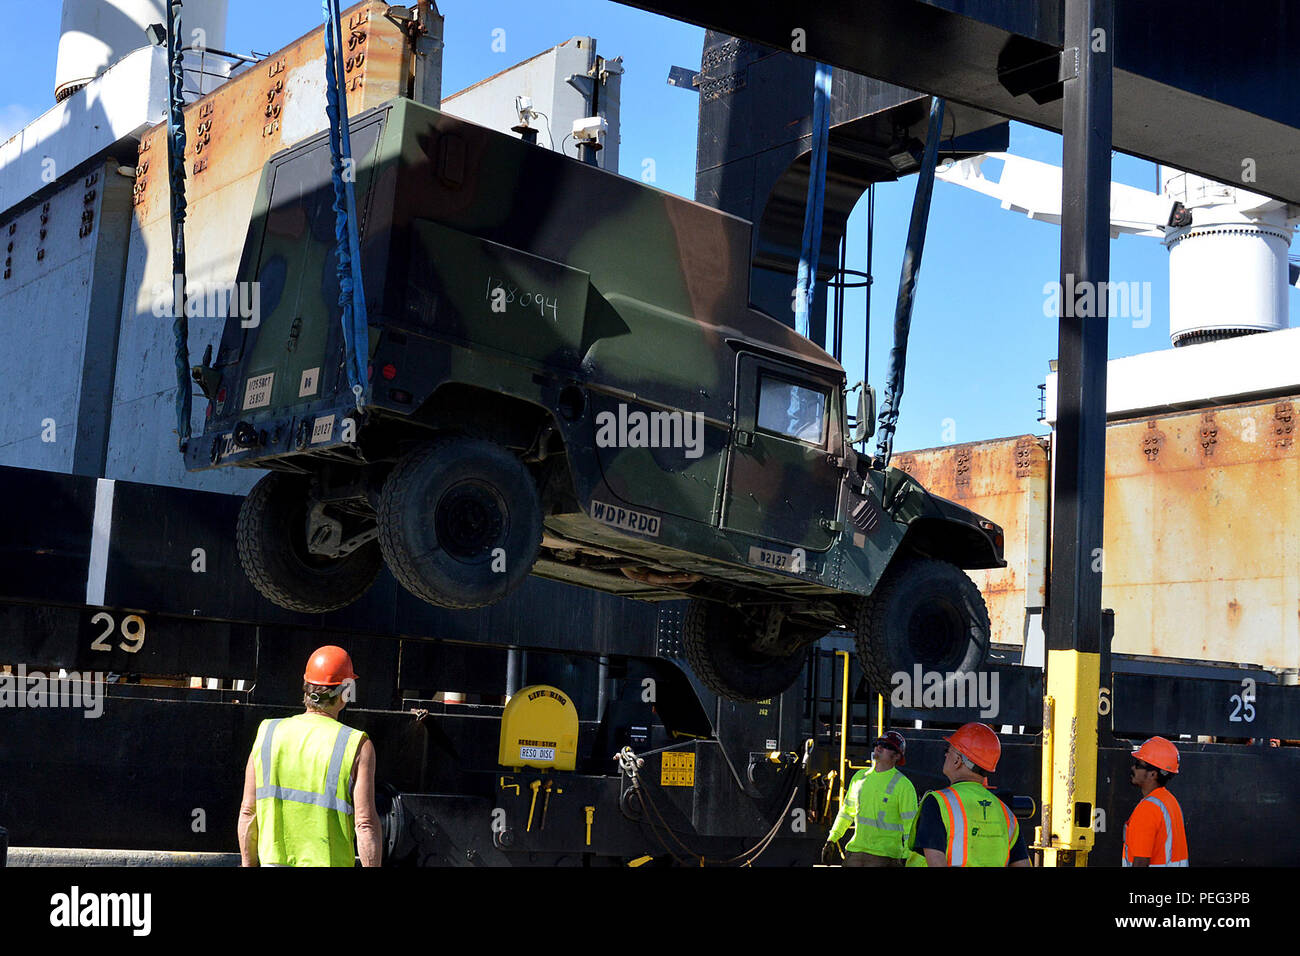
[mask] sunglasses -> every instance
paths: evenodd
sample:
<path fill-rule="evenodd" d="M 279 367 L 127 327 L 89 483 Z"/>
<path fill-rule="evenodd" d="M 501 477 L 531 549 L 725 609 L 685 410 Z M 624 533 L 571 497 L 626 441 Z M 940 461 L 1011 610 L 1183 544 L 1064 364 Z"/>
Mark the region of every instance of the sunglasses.
<path fill-rule="evenodd" d="M 1155 771 L 1155 768 L 1141 761 L 1134 761 L 1131 766 L 1131 769 L 1136 770 Z"/>
<path fill-rule="evenodd" d="M 901 752 L 890 742 L 883 740 L 877 740 L 872 747 L 882 747 L 899 754 Z"/>

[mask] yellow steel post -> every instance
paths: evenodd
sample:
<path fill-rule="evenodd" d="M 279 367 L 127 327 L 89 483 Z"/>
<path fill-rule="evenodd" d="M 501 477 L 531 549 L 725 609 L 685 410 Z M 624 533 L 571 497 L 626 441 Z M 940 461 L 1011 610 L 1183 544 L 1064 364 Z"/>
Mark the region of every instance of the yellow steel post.
<path fill-rule="evenodd" d="M 1049 695 L 1045 695 L 1043 702 L 1040 789 L 1040 823 L 1035 832 L 1034 848 L 1044 850 L 1044 865 L 1055 865 L 1054 858 L 1052 863 L 1047 863 L 1048 849 L 1050 847 L 1053 767 L 1053 725 L 1055 710 L 1055 700 Z"/>
<path fill-rule="evenodd" d="M 877 730 L 877 738 L 883 736 L 884 730 L 883 726 L 884 716 L 884 699 L 883 694 L 878 694 Z"/>
<path fill-rule="evenodd" d="M 850 656 L 847 651 L 838 651 L 837 656 L 842 658 L 841 720 L 840 727 L 840 739 L 839 784 L 837 798 L 838 805 L 843 806 L 845 787 L 847 756 L 849 675 Z"/>
<path fill-rule="evenodd" d="M 1044 866 L 1086 866 L 1088 853 L 1095 844 L 1093 825 L 1098 761 L 1098 706 L 1100 686 L 1100 654 L 1063 649 L 1047 651 L 1047 693 L 1045 697 L 1044 734 L 1043 826 L 1039 831 L 1036 846 L 1043 851 Z"/>

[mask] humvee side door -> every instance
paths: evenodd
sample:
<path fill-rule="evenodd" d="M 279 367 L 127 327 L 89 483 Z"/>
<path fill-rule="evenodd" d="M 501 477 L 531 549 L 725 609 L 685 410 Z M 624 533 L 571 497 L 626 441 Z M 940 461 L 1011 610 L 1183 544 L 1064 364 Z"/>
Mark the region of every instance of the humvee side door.
<path fill-rule="evenodd" d="M 840 384 L 808 369 L 752 353 L 741 353 L 737 358 L 736 421 L 732 434 L 724 498 L 723 527 L 810 550 L 825 550 L 833 544 L 844 468 Z"/>

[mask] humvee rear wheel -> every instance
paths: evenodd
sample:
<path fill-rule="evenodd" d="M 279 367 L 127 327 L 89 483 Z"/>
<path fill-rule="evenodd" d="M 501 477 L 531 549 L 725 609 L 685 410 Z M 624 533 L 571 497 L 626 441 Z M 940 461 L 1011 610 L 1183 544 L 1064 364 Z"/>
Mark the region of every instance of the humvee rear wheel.
<path fill-rule="evenodd" d="M 539 553 L 542 533 L 542 512 L 536 482 L 517 456 L 488 440 L 455 437 L 419 447 L 406 454 L 389 474 L 382 491 L 378 518 L 380 547 L 391 573 L 407 590 L 424 601 L 442 607 L 465 609 L 489 605 L 504 597 L 528 576 Z"/>
<path fill-rule="evenodd" d="M 762 700 L 785 691 L 800 675 L 807 658 L 802 649 L 787 656 L 775 656 L 763 653 L 753 647 L 757 629 L 742 613 L 724 604 L 696 599 L 691 601 L 684 618 L 683 637 L 688 663 L 704 685 L 719 696 L 738 701 Z"/>
<path fill-rule="evenodd" d="M 858 655 L 868 680 L 877 692 L 889 695 L 894 685 L 892 675 L 905 672 L 910 675 L 918 663 L 924 671 L 947 673 L 975 671 L 985 662 L 990 642 L 990 623 L 985 603 L 979 589 L 961 569 L 948 562 L 936 559 L 904 558 L 892 564 L 871 596 L 860 600 L 856 624 Z"/>
<path fill-rule="evenodd" d="M 349 554 L 335 558 L 311 553 L 307 548 L 308 517 L 311 504 L 309 478 L 272 471 L 260 479 L 241 505 L 237 527 L 237 550 L 247 578 L 261 594 L 279 607 L 305 613 L 326 613 L 352 604 L 370 588 L 382 565 L 382 556 L 375 540 L 364 544 Z"/>

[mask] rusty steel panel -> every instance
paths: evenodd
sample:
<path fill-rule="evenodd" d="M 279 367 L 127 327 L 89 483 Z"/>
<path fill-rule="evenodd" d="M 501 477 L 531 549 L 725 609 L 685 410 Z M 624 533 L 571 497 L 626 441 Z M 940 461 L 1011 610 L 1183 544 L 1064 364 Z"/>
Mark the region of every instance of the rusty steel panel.
<path fill-rule="evenodd" d="M 992 641 L 1005 644 L 1023 644 L 1027 609 L 1046 605 L 1047 511 L 1049 496 L 1049 476 L 1046 440 L 1032 435 L 902 453 L 894 456 L 891 464 L 915 478 L 932 493 L 954 500 L 999 524 L 1004 529 L 1006 568 L 967 571 L 983 594 L 989 611 Z"/>
<path fill-rule="evenodd" d="M 1295 437 L 1296 399 L 1234 405 L 1114 424 L 1108 428 L 1103 573 L 1103 604 L 1116 610 L 1116 652 L 1239 662 L 1282 668 L 1300 667 L 1300 472 Z"/>
<path fill-rule="evenodd" d="M 236 202 L 248 216 L 263 165 L 273 154 L 323 130 L 326 125 L 325 110 L 324 31 L 322 26 L 260 62 L 186 108 L 186 199 L 192 207 L 221 192 L 221 203 Z M 343 14 L 345 73 L 349 114 L 354 115 L 408 92 L 412 59 L 409 38 L 395 22 L 385 18 L 386 2 L 365 2 L 350 8 Z M 169 216 L 166 123 L 147 131 L 140 142 L 135 197 L 137 221 L 144 225 Z"/>
<path fill-rule="evenodd" d="M 1119 653 L 1243 663 L 1283 669 L 1300 669 L 1300 455 L 1297 429 L 1300 395 L 1289 399 L 1239 404 L 1110 424 L 1107 431 L 1104 544 L 1094 563 L 1103 576 L 1102 605 L 1115 610 L 1114 651 Z M 1024 609 L 1045 605 L 1049 471 L 1045 441 L 1027 436 L 900 454 L 892 462 L 934 491 L 985 515 L 1005 528 L 1008 569 L 968 572 L 981 588 L 988 603 L 995 642 L 1018 643 L 1024 628 Z"/>

